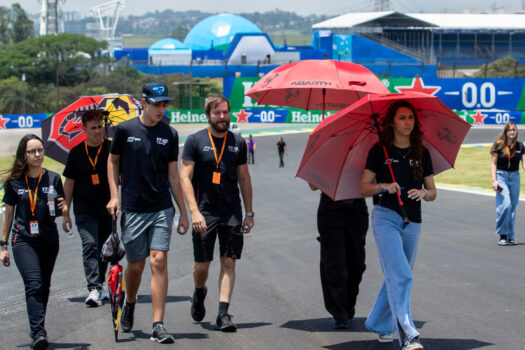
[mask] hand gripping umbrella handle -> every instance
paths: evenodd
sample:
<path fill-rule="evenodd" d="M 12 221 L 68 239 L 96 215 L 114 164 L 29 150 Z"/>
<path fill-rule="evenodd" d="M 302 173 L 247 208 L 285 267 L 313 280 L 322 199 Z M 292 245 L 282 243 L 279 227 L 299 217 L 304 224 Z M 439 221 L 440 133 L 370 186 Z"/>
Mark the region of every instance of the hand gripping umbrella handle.
<path fill-rule="evenodd" d="M 398 191 L 396 187 L 396 192 L 400 208 L 400 212 L 401 212 L 403 219 L 404 225 L 407 225 L 409 222 L 405 207 L 404 208 L 404 203 L 401 198 L 399 191 Z M 386 158 L 389 169 L 393 182 L 397 182 L 396 181 L 387 151 L 384 145 L 382 147 Z"/>

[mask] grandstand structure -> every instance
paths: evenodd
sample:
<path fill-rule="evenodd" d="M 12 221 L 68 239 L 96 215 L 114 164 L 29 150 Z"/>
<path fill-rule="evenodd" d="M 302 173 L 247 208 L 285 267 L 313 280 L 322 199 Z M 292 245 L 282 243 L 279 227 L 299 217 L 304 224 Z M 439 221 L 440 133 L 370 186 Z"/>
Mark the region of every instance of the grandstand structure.
<path fill-rule="evenodd" d="M 98 32 L 97 39 L 107 41 L 109 46 L 110 51 L 111 53 L 116 46 L 122 46 L 122 40 L 116 36 L 116 29 L 120 15 L 120 13 L 125 7 L 125 0 L 114 0 L 90 8 L 90 14 L 96 19 L 98 26 Z"/>
<path fill-rule="evenodd" d="M 352 52 L 357 49 L 359 53 L 365 51 L 373 55 L 367 58 L 369 62 L 390 60 L 394 63 L 405 63 L 411 59 L 426 64 L 434 64 L 462 66 L 477 66 L 510 55 L 518 59 L 521 63 L 525 62 L 525 13 L 463 14 L 439 13 L 404 13 L 396 11 L 373 12 L 349 13 L 316 24 L 312 26 L 314 48 L 325 49 L 329 58 L 341 58 L 341 53 L 349 53 L 345 59 L 353 61 Z M 377 44 L 401 54 L 394 57 L 382 57 L 374 54 Z M 361 46 L 350 45 L 357 40 Z"/>

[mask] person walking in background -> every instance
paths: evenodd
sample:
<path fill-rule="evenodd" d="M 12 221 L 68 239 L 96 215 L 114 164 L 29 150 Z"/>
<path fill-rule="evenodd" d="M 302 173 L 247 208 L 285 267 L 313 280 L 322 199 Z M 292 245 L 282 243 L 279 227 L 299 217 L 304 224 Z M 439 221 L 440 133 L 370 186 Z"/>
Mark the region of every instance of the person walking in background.
<path fill-rule="evenodd" d="M 121 193 L 122 197 L 121 237 L 125 250 L 128 263 L 125 273 L 125 281 L 127 289 L 126 300 L 123 307 L 120 325 L 124 332 L 131 332 L 137 295 L 146 261 L 149 256 L 151 269 L 152 331 L 151 340 L 161 343 L 174 343 L 174 337 L 166 331 L 163 323 L 168 286 L 167 260 L 171 237 L 174 212 L 172 196 L 181 212 L 177 230 L 178 234 L 185 234 L 188 227 L 188 219 L 180 182 L 177 164 L 179 148 L 177 131 L 161 121 L 166 111 L 168 101 L 172 100 L 168 95 L 168 88 L 162 83 L 145 84 L 142 90 L 143 113 L 139 117 L 120 123 L 116 127 L 108 161 L 108 176 L 111 199 L 106 207 L 115 220 L 120 210 L 118 184 L 120 175 L 122 179 Z"/>
<path fill-rule="evenodd" d="M 254 153 L 256 146 L 255 140 L 253 138 L 252 134 L 250 134 L 249 137 L 248 141 L 247 139 L 248 153 L 248 164 L 254 164 Z"/>
<path fill-rule="evenodd" d="M 520 161 L 524 170 L 523 158 L 524 146 L 521 142 L 517 141 L 518 131 L 516 124 L 512 122 L 508 122 L 501 133 L 497 137 L 491 148 L 491 165 L 492 187 L 496 192 L 496 211 L 497 215 L 496 224 L 496 233 L 499 237 L 498 244 L 502 246 L 516 244 L 514 228 L 516 213 L 519 201 L 520 189 L 520 176 L 519 169 Z"/>
<path fill-rule="evenodd" d="M 47 332 L 45 328 L 45 320 L 47 305 L 49 299 L 51 279 L 52 274 L 59 249 L 59 237 L 55 219 L 62 209 L 67 209 L 63 201 L 64 195 L 62 181 L 60 175 L 52 171 L 42 168 L 42 163 L 44 159 L 44 150 L 42 141 L 38 136 L 30 134 L 23 137 L 19 143 L 13 164 L 3 182 L 5 191 L 3 201 L 6 207 L 3 220 L 0 247 L 0 259 L 5 267 L 10 266 L 10 258 L 8 250 L 9 238 L 11 231 L 13 236 L 11 240 L 13 257 L 24 282 L 26 304 L 33 349 L 41 350 L 48 348 Z"/>
<path fill-rule="evenodd" d="M 191 317 L 198 322 L 204 319 L 206 311 L 204 303 L 207 292 L 206 284 L 210 265 L 213 258 L 214 247 L 217 236 L 219 237 L 220 263 L 221 267 L 219 279 L 219 308 L 216 320 L 216 328 L 224 332 L 234 332 L 237 328 L 228 311 L 235 282 L 235 272 L 236 260 L 241 258 L 243 246 L 243 234 L 248 234 L 254 225 L 254 213 L 252 207 L 252 185 L 247 163 L 247 151 L 246 143 L 240 136 L 228 131 L 230 120 L 230 103 L 224 96 L 215 95 L 206 99 L 205 112 L 210 126 L 189 136 L 185 143 L 182 157 L 181 176 L 182 186 L 187 203 L 191 213 L 194 256 L 195 262 L 193 272 L 195 287 L 191 309 Z M 243 222 L 239 186 L 245 209 L 245 218 Z"/>
<path fill-rule="evenodd" d="M 86 140 L 75 147 L 70 151 L 63 174 L 66 178 L 64 185 L 65 198 L 67 206 L 63 213 L 64 219 L 62 225 L 65 232 L 71 230 L 71 219 L 68 211 L 73 199 L 74 205 L 75 222 L 81 239 L 84 271 L 87 283 L 87 287 L 89 294 L 85 302 L 87 306 L 95 307 L 102 305 L 102 296 L 109 297 L 103 288 L 107 266 L 107 262 L 102 262 L 100 256 L 102 246 L 112 231 L 112 219 L 106 209 L 106 205 L 110 199 L 109 185 L 107 175 L 107 162 L 109 154 L 110 142 L 103 138 L 104 133 L 103 116 L 102 111 L 92 110 L 82 114 L 83 131 L 86 136 Z"/>
<path fill-rule="evenodd" d="M 428 150 L 422 146 L 422 133 L 419 128 L 416 113 L 412 105 L 405 101 L 397 101 L 390 106 L 385 117 L 380 138 L 381 142 L 372 147 L 368 155 L 360 186 L 360 194 L 366 197 L 373 196 L 374 206 L 371 223 L 380 261 L 384 276 L 384 280 L 365 325 L 369 330 L 378 334 L 378 341 L 384 343 L 393 341 L 392 333 L 397 332 L 399 343 L 404 350 L 419 350 L 424 348 L 419 341 L 419 334 L 413 322 L 410 303 L 410 295 L 412 284 L 412 272 L 421 230 L 421 200 L 433 201 L 437 194 L 434 182 L 432 161 Z M 406 210 L 406 217 L 401 209 L 396 192 L 400 194 Z M 389 168 L 389 163 L 392 168 L 396 182 L 393 181 Z M 388 154 L 388 162 L 383 146 Z"/>
<path fill-rule="evenodd" d="M 283 139 L 283 137 L 280 137 L 278 143 L 277 141 L 276 147 L 278 151 L 279 157 L 279 166 L 280 168 L 284 167 L 284 154 L 288 155 L 286 154 L 288 153 L 287 149 L 287 146 Z"/>
<path fill-rule="evenodd" d="M 320 245 L 320 275 L 325 307 L 328 312 L 334 317 L 334 329 L 346 329 L 350 327 L 350 320 L 355 316 L 355 306 L 361 280 L 366 267 L 365 262 L 365 245 L 369 219 L 367 207 L 364 198 L 359 198 L 335 201 L 321 191 L 319 206 L 317 213 L 317 223 Z M 318 189 L 310 184 L 312 190 Z"/>

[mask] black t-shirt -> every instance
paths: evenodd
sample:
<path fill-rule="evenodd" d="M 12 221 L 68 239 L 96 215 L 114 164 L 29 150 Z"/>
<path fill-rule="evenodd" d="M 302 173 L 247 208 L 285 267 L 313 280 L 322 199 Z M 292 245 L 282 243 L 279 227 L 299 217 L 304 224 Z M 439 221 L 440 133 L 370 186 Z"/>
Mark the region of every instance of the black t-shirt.
<path fill-rule="evenodd" d="M 497 170 L 512 171 L 519 171 L 519 164 L 522 159 L 524 151 L 524 145 L 520 142 L 516 142 L 516 146 L 514 151 L 509 149 L 510 153 L 510 162 L 509 159 L 509 155 L 507 151 L 507 147 L 503 147 L 502 149 L 498 151 L 497 166 Z"/>
<path fill-rule="evenodd" d="M 387 150 L 396 181 L 401 186 L 401 198 L 404 204 L 409 220 L 416 223 L 421 223 L 421 202 L 408 198 L 408 191 L 411 189 L 419 189 L 423 188 L 423 178 L 433 174 L 433 168 L 430 154 L 426 148 L 423 148 L 422 160 L 423 164 L 423 176 L 418 179 L 414 178 L 413 167 L 412 165 L 414 161 L 410 158 L 409 148 L 401 149 L 393 145 Z M 377 183 L 391 183 L 393 182 L 383 149 L 379 144 L 375 144 L 369 152 L 365 168 L 375 173 Z M 395 211 L 401 216 L 397 194 L 374 195 L 373 202 L 376 205 L 380 205 Z"/>
<path fill-rule="evenodd" d="M 38 184 L 37 198 L 35 210 L 35 216 L 38 223 L 39 234 L 31 234 L 30 227 L 30 221 L 36 220 L 32 216 L 27 184 L 24 177 L 10 181 L 5 184 L 5 193 L 3 198 L 3 202 L 10 205 L 15 206 L 15 210 L 12 231 L 12 240 L 13 244 L 20 240 L 31 244 L 42 245 L 50 245 L 58 243 L 58 234 L 57 227 L 55 223 L 55 217 L 60 216 L 61 212 L 56 207 L 56 216 L 54 217 L 50 216 L 47 202 L 47 194 L 51 186 L 54 187 L 57 193 L 57 197 L 64 197 L 63 187 L 60 175 L 52 171 L 44 170 L 39 186 Z M 38 178 L 28 178 L 28 182 L 31 193 L 34 197 L 36 187 L 38 183 Z"/>
<path fill-rule="evenodd" d="M 169 183 L 169 163 L 178 161 L 178 135 L 175 129 L 161 121 L 152 127 L 146 127 L 137 117 L 116 126 L 110 153 L 120 155 L 120 171 L 122 178 L 121 190 L 122 204 L 122 209 L 133 212 L 153 212 L 173 207 Z"/>
<path fill-rule="evenodd" d="M 108 217 L 109 215 L 106 206 L 110 199 L 110 193 L 107 175 L 107 161 L 109 153 L 110 141 L 104 140 L 98 156 L 95 171 L 86 153 L 85 143 L 83 142 L 72 149 L 69 154 L 65 168 L 63 172 L 64 176 L 75 181 L 74 185 L 73 196 L 74 212 L 76 215 L 83 214 L 90 215 L 94 217 Z M 89 157 L 94 161 L 100 146 L 92 147 L 88 146 Z M 93 173 L 98 175 L 99 184 L 94 185 L 92 179 Z"/>
<path fill-rule="evenodd" d="M 284 153 L 286 144 L 283 140 L 283 142 L 279 141 L 278 143 L 277 141 L 278 152 L 280 153 Z"/>
<path fill-rule="evenodd" d="M 184 146 L 182 157 L 195 162 L 192 183 L 199 209 L 203 214 L 214 215 L 230 214 L 239 209 L 241 205 L 239 194 L 237 168 L 240 165 L 247 164 L 247 149 L 246 144 L 242 137 L 231 132 L 227 132 L 225 149 L 218 170 L 221 175 L 220 184 L 213 184 L 212 180 L 213 172 L 217 171 L 217 164 L 209 137 L 207 128 L 188 136 Z M 224 138 L 219 138 L 213 137 L 218 158 L 220 155 Z"/>

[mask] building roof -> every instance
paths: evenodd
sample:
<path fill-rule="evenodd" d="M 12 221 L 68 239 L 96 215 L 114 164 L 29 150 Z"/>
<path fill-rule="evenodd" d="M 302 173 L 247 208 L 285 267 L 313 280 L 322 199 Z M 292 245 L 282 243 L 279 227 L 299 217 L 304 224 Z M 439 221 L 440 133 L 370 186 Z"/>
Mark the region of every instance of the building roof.
<path fill-rule="evenodd" d="M 497 30 L 499 29 L 510 30 L 514 29 L 519 30 L 525 30 L 525 14 L 520 13 L 512 14 L 473 14 L 431 13 L 410 13 L 406 15 L 437 25 L 440 29 L 488 29 Z"/>
<path fill-rule="evenodd" d="M 160 40 L 159 40 L 153 44 L 152 45 L 149 49 L 152 50 L 170 50 L 183 49 L 187 49 L 187 47 L 180 41 L 176 39 L 172 38 L 164 38 Z"/>
<path fill-rule="evenodd" d="M 520 13 L 512 14 L 474 14 L 468 13 L 464 14 L 442 13 L 402 13 L 394 11 L 388 11 L 384 12 L 371 12 L 349 13 L 313 25 L 312 29 L 339 29 L 356 27 L 379 26 L 390 27 L 394 26 L 413 27 L 433 27 L 437 29 L 480 30 L 480 29 L 493 30 L 525 30 L 525 14 Z"/>
<path fill-rule="evenodd" d="M 194 50 L 206 50 L 212 48 L 225 50 L 232 40 L 236 33 L 260 33 L 261 31 L 256 25 L 249 20 L 241 16 L 229 14 L 220 14 L 208 17 L 196 24 L 187 34 L 183 44 Z"/>

